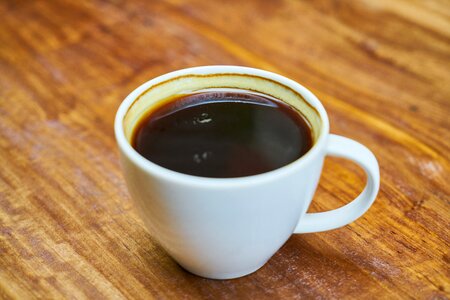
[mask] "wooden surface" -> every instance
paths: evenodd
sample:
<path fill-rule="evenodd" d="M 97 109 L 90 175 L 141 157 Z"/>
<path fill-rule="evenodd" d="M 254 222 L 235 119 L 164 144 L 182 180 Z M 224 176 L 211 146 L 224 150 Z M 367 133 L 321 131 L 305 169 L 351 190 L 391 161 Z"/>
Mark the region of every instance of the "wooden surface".
<path fill-rule="evenodd" d="M 299 1 L 289 0 L 267 1 L 143 1 L 55 1 L 2 0 L 0 7 L 0 299 L 59 298 L 81 299 L 124 298 L 149 299 L 277 299 L 448 299 L 450 291 L 449 276 L 449 245 L 450 49 L 450 2 L 444 1 Z M 134 211 L 119 168 L 118 153 L 113 135 L 113 119 L 119 104 L 128 93 L 146 80 L 166 72 L 185 67 L 210 64 L 229 64 L 251 66 L 278 72 L 300 82 L 317 94 L 329 113 L 332 132 L 356 139 L 371 148 L 379 159 L 382 183 L 378 199 L 365 216 L 349 226 L 329 232 L 293 236 L 259 272 L 237 280 L 217 281 L 199 278 L 184 271 L 174 262 L 146 231 Z M 354 165 L 340 159 L 327 159 L 320 185 L 310 212 L 339 207 L 357 195 L 364 183 L 363 172 Z"/>

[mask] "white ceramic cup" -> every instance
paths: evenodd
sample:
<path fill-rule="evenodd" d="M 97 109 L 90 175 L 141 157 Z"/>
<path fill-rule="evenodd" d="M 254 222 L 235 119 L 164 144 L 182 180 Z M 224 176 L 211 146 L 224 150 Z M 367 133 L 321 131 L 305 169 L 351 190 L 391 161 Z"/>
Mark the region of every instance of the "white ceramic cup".
<path fill-rule="evenodd" d="M 308 90 L 298 83 L 277 74 L 257 69 L 235 66 L 203 66 L 175 71 L 148 81 L 129 94 L 120 106 L 115 119 L 115 133 L 121 156 L 121 162 L 129 191 L 141 217 L 149 231 L 178 263 L 188 271 L 207 278 L 228 279 L 246 275 L 261 268 L 293 233 L 318 232 L 338 228 L 355 220 L 365 213 L 373 202 L 379 189 L 379 167 L 376 159 L 370 150 L 356 141 L 329 133 L 329 123 L 327 113 L 318 99 Z M 255 91 L 276 97 L 292 106 L 307 118 L 312 127 L 315 145 L 304 155 L 290 164 L 272 171 L 252 176 L 235 178 L 213 178 L 199 177 L 175 172 L 155 164 L 141 156 L 130 144 L 131 134 L 138 119 L 153 106 L 173 95 L 217 88 L 229 88 Z M 346 158 L 360 165 L 367 174 L 367 183 L 361 194 L 349 204 L 334 210 L 318 213 L 306 213 L 316 189 L 326 155 Z"/>

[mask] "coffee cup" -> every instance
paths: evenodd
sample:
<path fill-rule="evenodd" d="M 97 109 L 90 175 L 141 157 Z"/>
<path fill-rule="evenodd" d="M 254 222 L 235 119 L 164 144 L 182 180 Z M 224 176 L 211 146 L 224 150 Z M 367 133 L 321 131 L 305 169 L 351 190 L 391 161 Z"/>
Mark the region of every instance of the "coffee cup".
<path fill-rule="evenodd" d="M 354 221 L 365 213 L 373 203 L 378 192 L 380 179 L 377 160 L 370 150 L 356 141 L 329 133 L 329 120 L 324 107 L 314 94 L 298 83 L 278 74 L 257 69 L 237 66 L 204 66 L 180 70 L 163 75 L 146 82 L 128 95 L 118 109 L 115 120 L 115 134 L 119 149 L 122 168 L 129 192 L 139 214 L 150 234 L 156 239 L 172 258 L 188 271 L 203 277 L 217 279 L 229 279 L 244 276 L 261 268 L 286 241 L 293 234 L 317 232 L 339 228 Z M 272 171 L 250 176 L 231 178 L 214 178 L 194 176 L 169 170 L 144 158 L 131 145 L 133 131 L 141 117 L 153 107 L 177 94 L 219 88 L 227 88 L 253 91 L 276 98 L 294 108 L 307 119 L 312 128 L 313 144 L 310 150 L 294 162 Z M 361 194 L 345 206 L 329 211 L 317 213 L 307 213 L 321 175 L 324 160 L 327 155 L 344 158 L 357 163 L 367 174 L 366 184 Z"/>

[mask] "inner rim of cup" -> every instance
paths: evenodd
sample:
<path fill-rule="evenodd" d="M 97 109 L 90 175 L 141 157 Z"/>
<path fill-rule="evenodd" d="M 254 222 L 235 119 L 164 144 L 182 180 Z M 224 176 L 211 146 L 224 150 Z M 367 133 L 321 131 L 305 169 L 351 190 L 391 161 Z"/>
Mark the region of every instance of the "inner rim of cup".
<path fill-rule="evenodd" d="M 319 113 L 300 93 L 289 87 L 271 79 L 255 75 L 238 73 L 214 73 L 212 74 L 186 74 L 171 78 L 153 85 L 141 93 L 133 102 L 129 107 L 123 119 L 123 129 L 126 140 L 130 143 L 136 126 L 141 119 L 163 104 L 171 101 L 178 96 L 211 90 L 224 89 L 232 89 L 236 90 L 260 93 L 272 97 L 289 105 L 305 117 L 311 128 L 313 140 L 313 146 L 318 141 L 323 125 Z"/>

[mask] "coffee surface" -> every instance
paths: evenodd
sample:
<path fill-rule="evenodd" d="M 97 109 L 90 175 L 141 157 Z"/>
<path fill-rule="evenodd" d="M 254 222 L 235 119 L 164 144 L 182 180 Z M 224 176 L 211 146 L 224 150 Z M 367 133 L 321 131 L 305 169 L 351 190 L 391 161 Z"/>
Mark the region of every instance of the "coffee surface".
<path fill-rule="evenodd" d="M 179 96 L 152 111 L 138 122 L 133 134 L 132 145 L 141 155 L 154 163 L 174 171 L 203 177 L 226 178 L 248 176 L 267 172 L 289 164 L 302 156 L 312 147 L 312 134 L 308 122 L 294 109 L 280 101 L 258 94 L 243 92 L 202 92 Z"/>

